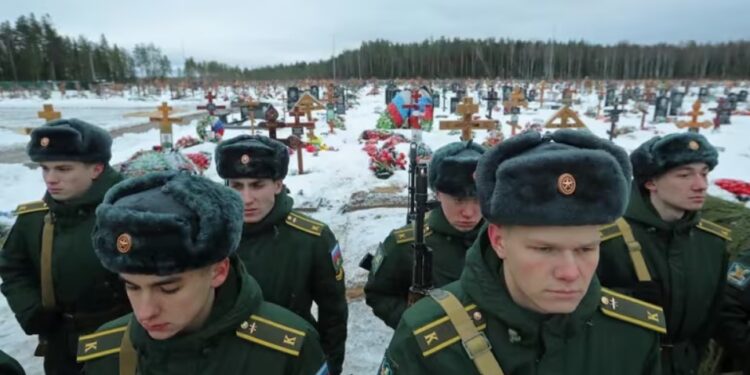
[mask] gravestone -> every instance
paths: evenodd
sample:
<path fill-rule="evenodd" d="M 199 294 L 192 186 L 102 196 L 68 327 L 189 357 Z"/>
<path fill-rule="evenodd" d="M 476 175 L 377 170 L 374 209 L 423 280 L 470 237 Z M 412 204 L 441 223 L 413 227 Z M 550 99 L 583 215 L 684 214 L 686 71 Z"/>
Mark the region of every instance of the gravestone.
<path fill-rule="evenodd" d="M 287 110 L 291 111 L 295 104 L 299 101 L 300 97 L 300 91 L 298 87 L 293 86 L 288 88 L 287 89 Z"/>
<path fill-rule="evenodd" d="M 615 104 L 614 103 L 616 96 L 616 90 L 613 88 L 608 88 L 606 92 L 605 103 L 605 107 L 611 106 Z"/>
<path fill-rule="evenodd" d="M 530 102 L 534 102 L 535 101 L 538 94 L 536 89 L 530 89 L 528 92 L 527 100 Z"/>
<path fill-rule="evenodd" d="M 335 108 L 336 114 L 341 115 L 345 115 L 346 113 L 347 102 L 346 101 L 347 99 L 345 90 L 337 88 L 336 91 L 335 89 L 337 95 L 335 97 Z"/>
<path fill-rule="evenodd" d="M 505 84 L 502 88 L 502 95 L 503 101 L 509 101 L 511 97 L 513 89 L 512 86 L 506 85 Z"/>
<path fill-rule="evenodd" d="M 737 110 L 738 95 L 735 93 L 730 93 L 727 98 L 730 104 L 731 110 L 733 111 Z"/>
<path fill-rule="evenodd" d="M 435 90 L 432 95 L 433 108 L 437 108 L 440 107 L 440 103 L 441 97 L 440 93 L 436 90 Z"/>
<path fill-rule="evenodd" d="M 718 107 L 714 110 L 717 112 L 717 116 L 715 122 L 718 122 L 719 125 L 726 125 L 731 124 L 731 117 L 732 113 L 731 104 L 726 98 L 720 98 L 718 103 Z"/>
<path fill-rule="evenodd" d="M 450 113 L 454 114 L 455 113 L 456 113 L 458 105 L 460 101 L 460 99 L 459 98 L 454 96 L 450 100 Z"/>
<path fill-rule="evenodd" d="M 486 100 L 487 106 L 487 113 L 488 111 L 487 117 L 492 120 L 492 112 L 498 101 L 498 92 L 493 88 L 491 88 L 487 95 L 484 99 Z"/>
<path fill-rule="evenodd" d="M 666 121 L 666 118 L 668 113 L 669 99 L 665 96 L 660 96 L 656 98 L 654 116 L 653 121 L 658 123 Z"/>
<path fill-rule="evenodd" d="M 319 92 L 319 86 L 315 85 L 312 85 L 310 88 L 310 92 L 312 96 L 316 99 L 320 99 Z"/>
<path fill-rule="evenodd" d="M 737 97 L 739 103 L 740 102 L 747 102 L 748 96 L 748 92 L 747 90 L 743 90 L 741 91 L 740 91 Z"/>
<path fill-rule="evenodd" d="M 457 98 L 460 102 L 466 95 L 466 91 L 464 88 L 460 88 L 460 89 L 454 92 L 456 93 L 455 98 Z"/>
<path fill-rule="evenodd" d="M 709 93 L 709 89 L 706 87 L 701 87 L 699 90 L 699 99 L 702 103 L 706 103 L 708 101 Z"/>
<path fill-rule="evenodd" d="M 385 104 L 388 105 L 390 104 L 393 98 L 396 95 L 401 91 L 398 87 L 391 83 L 386 87 L 385 96 Z"/>
<path fill-rule="evenodd" d="M 684 93 L 677 91 L 671 91 L 670 104 L 669 116 L 678 116 L 682 106 L 684 97 Z"/>

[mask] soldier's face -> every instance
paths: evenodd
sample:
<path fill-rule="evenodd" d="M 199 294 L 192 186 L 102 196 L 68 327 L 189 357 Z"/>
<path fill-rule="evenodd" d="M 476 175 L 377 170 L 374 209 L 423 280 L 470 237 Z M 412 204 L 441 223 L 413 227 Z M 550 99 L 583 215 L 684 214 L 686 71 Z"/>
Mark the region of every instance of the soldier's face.
<path fill-rule="evenodd" d="M 467 232 L 473 230 L 481 220 L 481 212 L 478 199 L 474 197 L 472 198 L 461 198 L 439 192 L 436 195 L 447 220 L 453 227 L 462 232 Z"/>
<path fill-rule="evenodd" d="M 243 200 L 244 204 L 243 218 L 245 223 L 251 224 L 259 222 L 269 214 L 273 207 L 275 202 L 275 196 L 280 193 L 283 187 L 283 180 L 242 178 L 240 179 L 229 179 L 229 186 L 240 194 Z"/>
<path fill-rule="evenodd" d="M 229 260 L 225 259 L 221 262 L 210 266 L 173 275 L 161 276 L 121 273 L 120 277 L 124 280 L 127 294 L 138 322 L 147 332 L 152 339 L 159 340 L 168 339 L 180 333 L 186 333 L 193 332 L 201 328 L 210 314 L 215 295 L 215 289 L 222 285 L 226 279 L 229 271 Z"/>
<path fill-rule="evenodd" d="M 536 227 L 523 226 L 503 227 L 490 223 L 488 230 L 488 236 L 497 255 L 502 259 L 505 282 L 513 300 L 521 306 L 533 311 L 545 314 L 561 314 L 574 312 L 587 291 L 598 264 L 600 238 L 597 226 Z"/>
<path fill-rule="evenodd" d="M 67 161 L 59 161 L 55 162 L 41 162 L 42 174 L 47 190 L 54 200 L 61 201 L 65 201 L 83 196 L 89 189 L 95 180 L 102 172 L 104 168 L 103 164 L 86 164 L 81 162 Z"/>
<path fill-rule="evenodd" d="M 681 217 L 684 211 L 696 211 L 701 209 L 705 201 L 708 185 L 707 178 L 709 169 L 706 163 L 694 163 L 674 168 L 661 175 L 646 182 L 644 186 L 650 191 L 651 199 L 657 209 L 662 214 L 660 207 L 664 207 L 668 210 L 681 212 L 677 217 Z"/>

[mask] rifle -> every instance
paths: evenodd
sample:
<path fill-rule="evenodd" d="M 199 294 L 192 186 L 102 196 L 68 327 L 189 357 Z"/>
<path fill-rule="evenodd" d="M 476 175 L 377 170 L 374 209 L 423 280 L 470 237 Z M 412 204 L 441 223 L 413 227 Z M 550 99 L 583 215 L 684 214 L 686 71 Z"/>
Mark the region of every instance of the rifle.
<path fill-rule="evenodd" d="M 408 209 L 406 221 L 407 225 L 411 223 L 414 219 L 416 214 L 415 209 L 415 189 L 416 179 L 417 157 L 417 150 L 418 146 L 416 141 L 412 141 L 410 144 L 409 157 L 409 167 L 408 174 L 409 172 L 408 191 Z"/>
<path fill-rule="evenodd" d="M 432 250 L 427 247 L 424 241 L 424 221 L 427 203 L 427 164 L 420 163 L 416 166 L 415 179 L 415 212 L 413 228 L 414 228 L 414 242 L 412 246 L 414 250 L 414 261 L 412 273 L 412 284 L 410 287 L 408 299 L 408 305 L 411 306 L 424 296 L 428 295 L 433 286 L 432 273 Z"/>

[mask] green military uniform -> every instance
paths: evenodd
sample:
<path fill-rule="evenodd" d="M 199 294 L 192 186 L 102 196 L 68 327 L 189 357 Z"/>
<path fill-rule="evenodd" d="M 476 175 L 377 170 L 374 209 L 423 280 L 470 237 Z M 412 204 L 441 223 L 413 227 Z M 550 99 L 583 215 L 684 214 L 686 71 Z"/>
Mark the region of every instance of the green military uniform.
<path fill-rule="evenodd" d="M 623 220 L 601 227 L 602 239 L 600 261 L 597 273 L 603 286 L 614 289 L 663 307 L 667 318 L 667 335 L 662 338 L 662 362 L 665 374 L 691 374 L 696 373 L 718 317 L 727 264 L 726 243 L 729 239 L 729 230 L 701 218 L 699 212 L 688 212 L 679 220 L 670 223 L 662 220 L 650 201 L 648 194 L 641 187 L 646 180 L 654 175 L 678 165 L 706 159 L 712 168 L 711 159 L 699 154 L 702 149 L 713 148 L 702 138 L 690 133 L 664 137 L 666 150 L 671 153 L 697 153 L 694 160 L 688 155 L 677 156 L 680 164 L 664 161 L 662 168 L 652 168 L 648 175 L 643 174 L 639 160 L 644 146 L 633 152 L 632 160 L 636 176 L 628 208 Z M 650 152 L 660 153 L 653 160 L 670 159 L 660 149 L 652 147 Z"/>
<path fill-rule="evenodd" d="M 395 329 L 403 313 L 407 307 L 407 297 L 412 280 L 413 248 L 414 234 L 412 224 L 391 232 L 379 248 L 375 258 L 364 290 L 367 304 L 372 307 L 374 313 L 389 326 Z M 433 251 L 432 266 L 434 286 L 440 287 L 458 279 L 463 269 L 466 252 L 476 238 L 480 227 L 468 232 L 461 232 L 448 223 L 441 208 L 439 207 L 432 210 L 426 220 L 425 233 L 425 244 Z"/>
<path fill-rule="evenodd" d="M 16 211 L 18 217 L 0 254 L 0 276 L 3 282 L 1 289 L 21 326 L 27 334 L 38 334 L 46 344 L 46 348 L 40 345 L 40 354 L 44 355 L 46 374 L 58 374 L 78 373 L 80 367 L 74 362 L 77 336 L 93 331 L 103 323 L 130 311 L 121 282 L 118 277 L 102 267 L 91 246 L 91 233 L 95 219 L 95 210 L 110 187 L 123 178 L 108 165 L 84 195 L 64 202 L 57 202 L 47 193 L 42 201 L 21 204 Z M 32 134 L 30 153 L 35 161 L 54 160 L 78 160 L 86 162 L 108 162 L 109 136 L 102 130 L 76 120 L 61 120 L 36 129 Z M 78 149 L 81 154 L 72 154 L 54 148 L 56 144 L 65 141 L 67 133 L 81 136 L 89 144 Z M 44 253 L 45 220 L 49 220 L 48 240 L 51 245 L 48 253 Z M 44 150 L 35 150 L 45 137 L 47 146 Z M 89 154 L 101 154 L 106 147 L 107 155 L 86 159 Z"/>
<path fill-rule="evenodd" d="M 346 302 L 342 250 L 329 226 L 292 209 L 294 203 L 285 188 L 276 197 L 272 210 L 259 223 L 245 224 L 238 253 L 249 273 L 259 282 L 265 300 L 287 308 L 314 325 L 320 333 L 322 346 L 327 355 L 331 374 L 340 374 L 343 365 L 347 332 L 348 306 Z M 221 143 L 216 150 L 217 166 L 221 178 L 270 178 L 274 180 L 282 179 L 286 175 L 288 163 L 288 150 L 282 143 L 261 136 L 239 136 Z M 318 307 L 318 320 L 312 316 L 311 309 L 313 301 Z"/>
<path fill-rule="evenodd" d="M 123 337 L 127 330 L 136 356 L 138 374 L 191 374 L 197 371 L 203 374 L 250 374 L 254 373 L 296 375 L 315 374 L 316 369 L 325 375 L 325 360 L 316 330 L 303 319 L 276 305 L 264 301 L 259 286 L 244 270 L 240 262 L 235 259 L 229 278 L 218 290 L 214 307 L 204 327 L 197 331 L 167 340 L 152 340 L 131 314 L 106 324 L 94 334 L 80 337 L 78 359 L 85 363 L 85 373 L 90 375 L 119 374 Z"/>
<path fill-rule="evenodd" d="M 167 276 L 205 268 L 229 258 L 231 267 L 226 279 L 215 291 L 214 301 L 207 320 L 194 331 L 182 332 L 164 340 L 153 340 L 134 316 L 128 315 L 104 325 L 97 333 L 80 337 L 77 360 L 86 363 L 86 374 L 190 374 L 195 373 L 218 374 L 328 374 L 327 366 L 317 333 L 311 325 L 288 310 L 264 300 L 259 285 L 246 271 L 236 254 L 242 231 L 242 200 L 234 191 L 204 178 L 180 173 L 155 173 L 143 177 L 133 178 L 113 187 L 97 211 L 97 223 L 92 237 L 96 252 L 105 267 L 116 273 Z"/>
<path fill-rule="evenodd" d="M 459 280 L 434 291 L 405 312 L 389 346 L 380 369 L 381 374 L 480 374 L 484 375 L 569 374 L 660 374 L 660 359 L 658 354 L 659 332 L 664 332 L 664 317 L 662 308 L 601 288 L 595 274 L 584 296 L 573 312 L 565 314 L 544 314 L 522 307 L 511 296 L 506 281 L 504 264 L 493 249 L 485 225 L 467 254 L 464 269 Z M 476 172 L 477 190 L 482 213 L 487 222 L 510 226 L 581 226 L 609 222 L 623 213 L 626 204 L 630 166 L 625 152 L 613 144 L 583 132 L 562 130 L 547 136 L 534 132 L 524 133 L 493 148 L 480 159 Z M 608 195 L 601 191 L 601 186 L 608 186 Z"/>
<path fill-rule="evenodd" d="M 746 374 L 750 374 L 750 359 L 747 355 L 750 351 L 750 289 L 748 285 L 750 281 L 750 250 L 745 250 L 730 264 L 726 277 L 727 284 L 717 329 L 717 337 L 735 363 L 733 367 L 738 367 Z"/>
<path fill-rule="evenodd" d="M 5 353 L 0 350 L 0 374 L 5 375 L 24 375 L 25 373 L 23 369 L 17 361 Z"/>
<path fill-rule="evenodd" d="M 367 304 L 372 307 L 374 313 L 389 326 L 395 329 L 403 313 L 406 309 L 409 290 L 412 283 L 412 270 L 414 262 L 414 223 L 392 231 L 380 246 L 373 260 L 368 279 L 364 289 Z M 432 252 L 432 279 L 434 286 L 439 287 L 458 280 L 463 268 L 466 251 L 474 241 L 481 226 L 481 221 L 472 231 L 462 232 L 452 226 L 445 217 L 442 207 L 437 207 L 427 214 L 425 229 L 425 244 Z M 478 159 L 486 151 L 483 147 L 472 142 L 454 142 L 440 148 L 434 154 L 429 167 L 430 187 L 435 191 L 439 191 L 457 198 L 473 197 L 477 194 L 473 176 Z"/>
<path fill-rule="evenodd" d="M 481 235 L 479 241 L 470 248 L 467 255 L 465 271 L 459 280 L 443 288 L 456 296 L 468 313 L 472 321 L 488 340 L 493 354 L 506 375 L 547 374 L 618 374 L 627 375 L 644 374 L 659 375 L 658 333 L 663 328 L 656 322 L 648 322 L 646 312 L 658 313 L 660 308 L 619 298 L 622 308 L 632 312 L 626 316 L 609 317 L 605 312 L 609 308 L 602 303 L 603 293 L 597 281 L 593 280 L 586 295 L 576 310 L 571 314 L 548 316 L 526 310 L 512 301 L 503 278 L 502 262 L 492 250 L 486 235 Z M 442 308 L 431 298 L 424 298 L 405 313 L 387 351 L 381 370 L 385 374 L 480 374 L 462 346 L 461 341 Z"/>

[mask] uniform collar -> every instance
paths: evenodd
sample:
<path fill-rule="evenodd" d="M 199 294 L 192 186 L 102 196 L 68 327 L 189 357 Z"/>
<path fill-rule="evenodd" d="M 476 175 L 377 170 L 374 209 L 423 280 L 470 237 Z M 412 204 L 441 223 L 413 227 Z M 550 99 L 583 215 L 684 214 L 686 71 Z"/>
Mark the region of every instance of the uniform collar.
<path fill-rule="evenodd" d="M 90 188 L 81 196 L 64 202 L 60 202 L 53 199 L 47 191 L 43 199 L 53 213 L 58 216 L 73 216 L 78 213 L 91 214 L 102 201 L 107 191 L 115 184 L 123 180 L 123 176 L 109 166 L 106 166 L 104 170 L 98 178 L 94 180 Z"/>
<path fill-rule="evenodd" d="M 274 205 L 272 209 L 260 222 L 251 224 L 244 224 L 243 231 L 243 236 L 264 232 L 269 228 L 280 223 L 281 221 L 285 220 L 288 215 L 292 210 L 294 200 L 288 194 L 286 187 L 284 187 L 281 193 L 276 195 Z"/>
<path fill-rule="evenodd" d="M 484 220 L 480 221 L 475 228 L 467 232 L 461 232 L 450 224 L 445 216 L 444 212 L 440 206 L 438 206 L 429 212 L 426 222 L 430 229 L 434 232 L 442 234 L 446 236 L 454 237 L 463 239 L 470 244 L 475 240 L 480 229 L 483 226 Z"/>
<path fill-rule="evenodd" d="M 687 211 L 683 218 L 676 221 L 670 222 L 664 221 L 657 212 L 650 200 L 648 195 L 641 192 L 637 185 L 634 183 L 631 189 L 630 201 L 626 212 L 624 216 L 629 219 L 642 223 L 646 226 L 655 228 L 665 231 L 680 231 L 693 226 L 697 225 L 700 220 L 700 215 L 698 211 Z"/>

